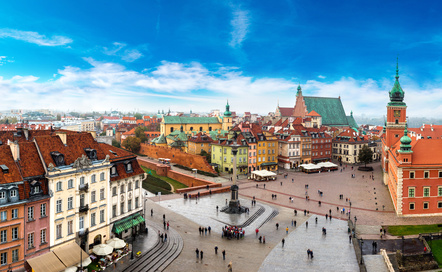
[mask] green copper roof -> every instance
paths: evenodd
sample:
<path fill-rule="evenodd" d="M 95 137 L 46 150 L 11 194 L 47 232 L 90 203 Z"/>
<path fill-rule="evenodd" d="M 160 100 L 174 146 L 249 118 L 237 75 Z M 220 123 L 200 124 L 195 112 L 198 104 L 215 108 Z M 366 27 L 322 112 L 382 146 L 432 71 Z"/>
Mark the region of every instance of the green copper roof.
<path fill-rule="evenodd" d="M 231 117 L 230 107 L 228 103 L 228 100 L 226 106 L 226 111 L 224 113 L 224 117 Z"/>
<path fill-rule="evenodd" d="M 351 128 L 355 128 L 357 131 L 358 126 L 352 114 L 350 116 L 346 116 L 348 123 L 348 124 Z"/>
<path fill-rule="evenodd" d="M 159 144 L 163 144 L 166 143 L 166 140 L 163 134 L 162 133 L 159 137 L 155 138 L 155 143 Z"/>
<path fill-rule="evenodd" d="M 215 123 L 218 124 L 220 123 L 217 117 L 190 117 L 170 116 L 165 116 L 164 115 L 163 120 L 165 124 L 211 124 Z"/>
<path fill-rule="evenodd" d="M 320 97 L 312 97 L 304 96 L 305 104 L 307 108 L 308 112 L 310 112 L 313 110 L 322 116 L 322 124 L 329 126 L 348 126 L 349 122 L 346 115 L 342 104 L 340 98 Z M 354 125 L 355 123 L 357 128 L 357 125 L 355 121 Z"/>
<path fill-rule="evenodd" d="M 399 152 L 403 153 L 406 152 L 412 152 L 411 148 L 411 144 L 412 140 L 411 139 L 408 135 L 408 133 L 407 126 L 405 126 L 404 132 L 404 136 L 401 137 L 400 142 L 400 148 Z"/>
<path fill-rule="evenodd" d="M 401 106 L 406 104 L 403 102 L 404 96 L 404 92 L 402 89 L 398 80 L 399 78 L 399 74 L 398 63 L 397 65 L 396 72 L 395 81 L 394 85 L 392 89 L 389 93 L 390 101 L 387 105 L 396 106 L 394 105 Z"/>
<path fill-rule="evenodd" d="M 295 95 L 299 96 L 301 92 L 301 90 L 302 90 L 300 85 L 298 85 L 297 92 L 297 94 Z"/>

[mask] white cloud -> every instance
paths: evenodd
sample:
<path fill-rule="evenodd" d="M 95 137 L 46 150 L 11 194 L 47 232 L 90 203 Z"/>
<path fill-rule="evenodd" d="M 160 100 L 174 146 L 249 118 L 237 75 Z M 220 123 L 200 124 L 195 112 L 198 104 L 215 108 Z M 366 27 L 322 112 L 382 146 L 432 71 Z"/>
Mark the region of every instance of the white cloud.
<path fill-rule="evenodd" d="M 245 75 L 236 67 L 231 68 L 218 65 L 213 69 L 196 62 L 184 64 L 164 61 L 157 67 L 148 67 L 141 72 L 130 70 L 120 64 L 98 61 L 91 58 L 84 58 L 92 67 L 85 69 L 68 66 L 59 70 L 57 74 L 48 81 L 40 82 L 39 78 L 32 76 L 15 76 L 9 79 L 0 78 L 0 96 L 9 108 L 20 108 L 33 109 L 42 107 L 62 110 L 73 109 L 85 111 L 90 110 L 106 110 L 113 108 L 130 111 L 136 108 L 146 111 L 155 112 L 159 109 L 166 109 L 170 108 L 174 111 L 188 111 L 191 105 L 193 112 L 207 112 L 214 108 L 223 109 L 228 98 L 232 111 L 239 113 L 249 111 L 264 114 L 275 110 L 278 98 L 282 107 L 294 107 L 296 90 L 298 81 L 279 78 L 258 78 Z M 394 78 L 382 79 L 378 81 L 367 79 L 342 78 L 332 82 L 326 82 L 311 80 L 301 84 L 305 96 L 340 97 L 347 114 L 352 110 L 355 115 L 363 114 L 377 116 L 385 115 L 388 101 L 388 92 L 393 86 Z M 442 116 L 442 89 L 438 85 L 422 87 L 406 78 L 401 78 L 401 84 L 405 92 L 405 100 L 409 116 Z"/>
<path fill-rule="evenodd" d="M 323 79 L 327 78 L 326 77 L 322 75 L 318 75 L 318 78 Z"/>
<path fill-rule="evenodd" d="M 111 48 L 104 47 L 104 53 L 108 55 L 116 55 L 116 53 L 120 51 L 120 50 L 126 46 L 126 44 L 124 43 L 114 42 L 112 45 L 114 46 Z"/>
<path fill-rule="evenodd" d="M 24 41 L 42 46 L 59 46 L 68 44 L 73 42 L 73 40 L 67 37 L 54 35 L 51 37 L 47 37 L 36 32 L 30 31 L 24 31 L 13 29 L 9 29 L 5 28 L 0 30 L 0 38 L 11 38 Z"/>
<path fill-rule="evenodd" d="M 142 57 L 144 55 L 141 53 L 136 49 L 133 49 L 129 50 L 125 50 L 124 54 L 121 59 L 127 62 L 132 62 Z"/>
<path fill-rule="evenodd" d="M 107 55 L 117 56 L 121 58 L 124 61 L 128 62 L 132 62 L 142 57 L 143 57 L 143 55 L 139 50 L 135 49 L 131 49 L 121 50 L 127 46 L 128 45 L 124 43 L 114 42 L 113 47 L 109 48 L 105 47 L 103 49 L 103 53 Z"/>
<path fill-rule="evenodd" d="M 246 38 L 247 32 L 248 34 L 250 24 L 249 11 L 240 9 L 241 8 L 234 8 L 233 12 L 232 13 L 232 17 L 233 17 L 230 23 L 233 29 L 232 28 L 231 35 L 231 39 L 229 43 L 230 46 L 234 48 L 240 48 L 243 42 Z"/>

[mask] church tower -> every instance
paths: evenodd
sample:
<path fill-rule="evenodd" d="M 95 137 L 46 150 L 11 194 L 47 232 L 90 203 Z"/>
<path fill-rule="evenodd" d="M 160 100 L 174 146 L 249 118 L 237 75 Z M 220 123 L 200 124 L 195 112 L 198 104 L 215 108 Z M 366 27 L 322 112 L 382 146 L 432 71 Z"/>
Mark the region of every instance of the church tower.
<path fill-rule="evenodd" d="M 300 85 L 298 85 L 295 104 L 293 114 L 293 115 L 291 116 L 304 118 L 308 113 L 307 107 L 306 107 L 304 99 L 302 94 L 302 90 Z"/>
<path fill-rule="evenodd" d="M 226 110 L 223 115 L 222 122 L 222 129 L 227 131 L 231 129 L 232 127 L 232 115 L 230 111 L 230 104 L 229 106 L 228 101 L 227 99 Z"/>
<path fill-rule="evenodd" d="M 386 133 L 385 144 L 387 148 L 391 148 L 391 146 L 398 142 L 404 131 L 406 126 L 406 111 L 407 105 L 403 102 L 404 98 L 404 92 L 401 87 L 399 81 L 399 74 L 398 63 L 397 65 L 396 72 L 395 81 L 394 85 L 392 89 L 389 93 L 390 101 L 387 105 L 387 116 Z"/>

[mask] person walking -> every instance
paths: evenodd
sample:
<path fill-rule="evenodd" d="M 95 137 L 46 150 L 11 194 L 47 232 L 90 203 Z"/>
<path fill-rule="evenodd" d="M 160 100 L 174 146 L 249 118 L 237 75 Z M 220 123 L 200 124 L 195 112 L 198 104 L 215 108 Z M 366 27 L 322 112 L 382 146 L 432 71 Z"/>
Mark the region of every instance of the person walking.
<path fill-rule="evenodd" d="M 163 220 L 164 222 L 166 217 L 165 214 L 163 214 Z"/>
<path fill-rule="evenodd" d="M 209 236 L 211 233 L 211 227 L 209 225 L 208 228 Z"/>
<path fill-rule="evenodd" d="M 286 234 L 288 234 L 288 232 L 289 228 L 287 226 L 286 228 Z"/>
<path fill-rule="evenodd" d="M 203 257 L 203 250 L 201 250 L 200 253 L 200 258 L 202 261 Z"/>
<path fill-rule="evenodd" d="M 219 208 L 217 205 L 216 208 L 217 213 Z"/>
<path fill-rule="evenodd" d="M 164 242 L 167 242 L 167 233 L 165 233 L 164 236 Z"/>
<path fill-rule="evenodd" d="M 283 237 L 282 242 L 282 247 L 284 247 L 285 239 Z"/>
<path fill-rule="evenodd" d="M 315 224 L 317 224 L 318 220 L 317 216 L 315 219 Z"/>
<path fill-rule="evenodd" d="M 153 215 L 153 209 L 151 209 L 151 218 Z"/>
<path fill-rule="evenodd" d="M 296 217 L 297 215 L 297 210 L 295 208 L 294 213 Z"/>
<path fill-rule="evenodd" d="M 259 243 L 262 243 L 262 236 L 259 236 L 258 241 L 259 239 Z"/>
<path fill-rule="evenodd" d="M 196 255 L 196 258 L 199 259 L 199 250 L 197 247 L 195 251 Z"/>
<path fill-rule="evenodd" d="M 225 260 L 226 252 L 225 250 L 222 251 L 223 259 L 224 260 Z"/>
<path fill-rule="evenodd" d="M 166 222 L 164 220 L 163 223 L 164 229 L 166 229 Z"/>
<path fill-rule="evenodd" d="M 311 253 L 310 249 L 307 249 L 307 254 L 309 259 L 310 257 L 310 251 Z"/>
<path fill-rule="evenodd" d="M 292 177 L 292 183 L 294 183 L 294 179 Z"/>
<path fill-rule="evenodd" d="M 352 239 L 352 235 L 350 233 L 349 238 L 349 243 L 351 244 Z"/>
<path fill-rule="evenodd" d="M 214 249 L 215 249 L 215 253 L 216 255 L 218 251 L 218 247 L 216 245 Z"/>
<path fill-rule="evenodd" d="M 265 236 L 263 236 L 263 244 L 265 244 Z"/>
<path fill-rule="evenodd" d="M 306 221 L 306 228 L 308 228 L 308 221 Z"/>
<path fill-rule="evenodd" d="M 166 227 L 167 225 L 167 230 L 169 230 L 169 224 L 170 226 L 169 221 L 167 221 Z"/>
<path fill-rule="evenodd" d="M 256 237 L 258 237 L 259 229 L 257 228 L 255 229 Z"/>
<path fill-rule="evenodd" d="M 279 225 L 279 223 L 276 223 L 276 228 L 278 231 Z"/>
<path fill-rule="evenodd" d="M 296 229 L 297 222 L 298 221 L 294 220 L 294 226 Z"/>

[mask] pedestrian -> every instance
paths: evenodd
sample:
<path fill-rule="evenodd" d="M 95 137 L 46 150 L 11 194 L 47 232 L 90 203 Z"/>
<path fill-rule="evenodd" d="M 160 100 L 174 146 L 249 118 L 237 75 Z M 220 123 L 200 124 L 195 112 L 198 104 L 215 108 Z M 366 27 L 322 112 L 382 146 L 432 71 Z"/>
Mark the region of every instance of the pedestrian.
<path fill-rule="evenodd" d="M 310 258 L 310 249 L 308 249 L 307 252 L 308 258 Z"/>
<path fill-rule="evenodd" d="M 258 184 L 256 184 L 256 188 L 258 188 Z"/>
<path fill-rule="evenodd" d="M 384 235 L 386 235 L 386 228 L 384 228 L 383 231 Z"/>
<path fill-rule="evenodd" d="M 160 236 L 162 242 L 164 242 L 164 235 L 162 233 Z"/>
<path fill-rule="evenodd" d="M 321 206 L 321 201 L 318 201 L 319 206 Z"/>
<path fill-rule="evenodd" d="M 204 234 L 207 235 L 207 227 L 205 227 L 204 230 Z"/>
<path fill-rule="evenodd" d="M 296 217 L 297 215 L 297 210 L 295 208 L 294 213 Z"/>
<path fill-rule="evenodd" d="M 151 216 L 153 216 L 153 209 L 151 209 Z"/>
<path fill-rule="evenodd" d="M 304 216 L 306 216 L 307 211 L 305 209 L 304 212 Z"/>
<path fill-rule="evenodd" d="M 163 215 L 163 221 L 165 221 L 165 217 L 166 217 L 164 213 Z"/>
<path fill-rule="evenodd" d="M 329 210 L 329 214 L 331 215 L 331 211 L 332 212 L 330 208 Z"/>
<path fill-rule="evenodd" d="M 259 229 L 257 228 L 255 229 L 256 237 L 258 237 Z"/>
<path fill-rule="evenodd" d="M 166 222 L 164 220 L 163 223 L 164 229 L 166 229 Z"/>
<path fill-rule="evenodd" d="M 216 208 L 217 213 L 219 208 L 217 205 Z"/>
<path fill-rule="evenodd" d="M 195 251 L 196 253 L 196 258 L 199 259 L 199 250 L 197 247 Z"/>
<path fill-rule="evenodd" d="M 292 177 L 292 183 L 294 183 L 294 179 Z"/>
<path fill-rule="evenodd" d="M 165 233 L 164 236 L 164 242 L 167 242 L 167 233 Z"/>
<path fill-rule="evenodd" d="M 200 251 L 200 257 L 202 261 L 203 258 L 203 250 Z"/>
<path fill-rule="evenodd" d="M 282 187 L 283 182 L 282 184 L 282 181 L 280 183 Z"/>
<path fill-rule="evenodd" d="M 294 225 L 294 220 L 292 218 L 291 224 L 293 228 Z"/>
<path fill-rule="evenodd" d="M 199 228 L 199 233 L 201 236 L 201 225 Z"/>
<path fill-rule="evenodd" d="M 317 224 L 318 218 L 316 216 L 315 220 L 315 224 Z"/>
<path fill-rule="evenodd" d="M 266 186 L 264 183 L 264 190 Z"/>
<path fill-rule="evenodd" d="M 276 223 L 276 228 L 278 231 L 279 225 L 279 223 Z"/>
<path fill-rule="evenodd" d="M 284 247 L 285 239 L 283 237 L 282 242 L 282 247 Z"/>
<path fill-rule="evenodd" d="M 288 234 L 288 232 L 289 228 L 287 226 L 286 228 L 286 234 Z"/>
<path fill-rule="evenodd" d="M 310 254 L 312 260 L 313 258 L 313 250 L 310 250 Z"/>
<path fill-rule="evenodd" d="M 296 227 L 297 223 L 296 219 L 295 221 L 294 219 L 294 227 Z"/>
<path fill-rule="evenodd" d="M 230 260 L 230 263 L 228 265 L 228 272 L 232 272 L 233 271 L 232 268 L 232 263 Z"/>
<path fill-rule="evenodd" d="M 259 236 L 259 240 L 258 238 L 260 244 L 261 242 L 262 244 L 262 236 Z"/>
<path fill-rule="evenodd" d="M 337 211 L 339 211 L 339 207 L 337 207 Z"/>
<path fill-rule="evenodd" d="M 349 238 L 349 242 L 351 245 L 352 236 L 350 233 Z"/>
<path fill-rule="evenodd" d="M 167 221 L 167 230 L 169 230 L 169 221 Z"/>
<path fill-rule="evenodd" d="M 211 227 L 209 225 L 208 228 L 209 236 L 211 233 Z"/>
<path fill-rule="evenodd" d="M 225 203 L 227 206 L 227 199 L 225 199 Z"/>
<path fill-rule="evenodd" d="M 308 221 L 306 221 L 306 228 L 308 228 Z"/>
<path fill-rule="evenodd" d="M 215 253 L 216 255 L 218 251 L 218 247 L 216 245 L 214 249 L 215 249 Z"/>
<path fill-rule="evenodd" d="M 265 244 L 265 236 L 263 236 L 263 244 Z"/>
<path fill-rule="evenodd" d="M 226 251 L 224 249 L 222 252 L 223 258 L 224 261 L 225 259 Z"/>
<path fill-rule="evenodd" d="M 327 221 L 328 218 L 328 214 L 325 215 Z"/>

